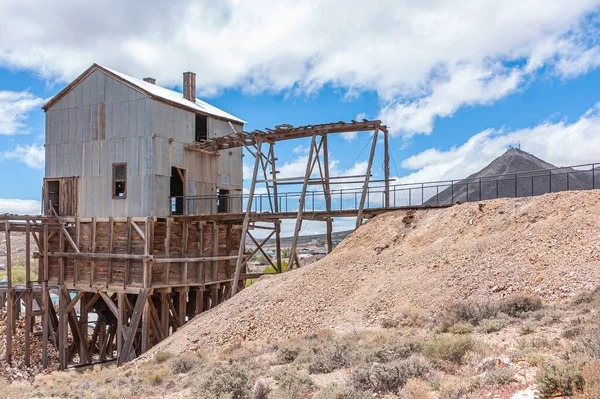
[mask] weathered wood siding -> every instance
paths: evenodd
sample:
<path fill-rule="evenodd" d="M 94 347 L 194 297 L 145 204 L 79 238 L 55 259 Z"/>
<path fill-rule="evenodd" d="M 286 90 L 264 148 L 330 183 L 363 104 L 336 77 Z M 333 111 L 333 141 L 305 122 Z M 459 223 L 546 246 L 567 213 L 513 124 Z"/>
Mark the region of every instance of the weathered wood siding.
<path fill-rule="evenodd" d="M 78 186 L 77 207 L 79 216 L 115 217 L 152 215 L 148 193 L 152 192 L 153 174 L 151 126 L 151 100 L 144 95 L 99 71 L 95 71 L 77 85 L 46 112 L 46 178 L 73 176 L 79 176 Z M 127 199 L 112 199 L 112 163 L 127 162 Z"/>
<path fill-rule="evenodd" d="M 84 217 L 137 217 L 150 216 L 167 217 L 170 212 L 170 184 L 171 166 L 185 169 L 185 194 L 189 196 L 216 196 L 218 187 L 242 193 L 242 148 L 225 151 L 219 157 L 185 150 L 184 145 L 193 141 L 195 136 L 195 117 L 194 113 L 149 98 L 138 91 L 96 69 L 78 84 L 46 112 L 46 178 L 78 177 L 77 215 Z M 112 199 L 112 167 L 113 163 L 127 163 L 127 179 L 126 198 Z M 216 201 L 211 200 L 187 202 L 186 213 L 216 213 Z M 231 134 L 232 130 L 228 122 L 208 117 L 209 137 Z M 223 175 L 229 176 L 229 187 L 223 186 Z M 234 129 L 241 131 L 243 125 L 237 124 Z M 232 211 L 241 211 L 241 206 L 235 206 Z"/>

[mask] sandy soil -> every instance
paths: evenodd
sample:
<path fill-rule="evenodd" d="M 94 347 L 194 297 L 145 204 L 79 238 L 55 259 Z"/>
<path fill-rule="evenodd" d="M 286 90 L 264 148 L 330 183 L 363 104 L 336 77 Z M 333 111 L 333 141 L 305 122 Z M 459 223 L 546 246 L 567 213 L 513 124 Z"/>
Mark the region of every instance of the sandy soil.
<path fill-rule="evenodd" d="M 549 302 L 560 302 L 580 291 L 593 288 L 600 283 L 600 191 L 555 193 L 533 198 L 503 199 L 461 204 L 445 209 L 417 211 L 411 214 L 404 211 L 390 212 L 371 220 L 347 238 L 326 258 L 307 267 L 280 275 L 263 277 L 255 284 L 216 308 L 199 316 L 150 352 L 167 351 L 177 353 L 190 350 L 219 348 L 238 341 L 249 341 L 263 338 L 280 339 L 322 330 L 350 331 L 379 324 L 381 320 L 406 311 L 407 307 L 417 307 L 434 312 L 451 302 L 477 297 L 501 298 L 519 292 L 536 293 Z"/>

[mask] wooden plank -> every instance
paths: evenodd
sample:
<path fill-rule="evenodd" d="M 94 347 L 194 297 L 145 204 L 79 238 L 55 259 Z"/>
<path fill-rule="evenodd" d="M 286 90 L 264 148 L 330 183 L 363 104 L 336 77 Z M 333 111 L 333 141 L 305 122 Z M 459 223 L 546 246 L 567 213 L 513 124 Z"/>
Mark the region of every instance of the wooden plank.
<path fill-rule="evenodd" d="M 323 172 L 324 188 L 326 204 L 326 212 L 329 214 L 331 211 L 331 202 L 330 179 L 328 146 L 327 135 L 322 136 L 323 148 Z M 327 254 L 331 253 L 333 249 L 332 232 L 332 217 L 327 217 L 326 228 Z"/>
<path fill-rule="evenodd" d="M 43 275 L 41 276 L 42 284 L 42 306 L 43 310 L 42 319 L 42 366 L 45 370 L 48 365 L 48 345 L 49 323 L 49 296 L 47 283 L 48 279 L 48 247 L 49 229 L 47 223 L 44 226 L 44 244 L 43 248 L 44 252 L 43 265 Z"/>
<path fill-rule="evenodd" d="M 390 179 L 389 156 L 389 141 L 387 128 L 383 129 L 384 134 L 384 207 L 389 209 L 390 205 Z"/>
<path fill-rule="evenodd" d="M 136 335 L 136 332 L 142 316 L 143 310 L 146 304 L 146 301 L 149 291 L 148 289 L 143 289 L 138 296 L 132 316 L 128 328 L 129 332 L 125 338 L 122 349 L 119 353 L 118 358 L 118 364 L 120 365 L 135 358 L 135 352 L 133 348 L 134 339 Z"/>
<path fill-rule="evenodd" d="M 130 254 L 132 249 L 132 222 L 130 217 L 128 217 L 127 220 L 127 254 Z M 125 264 L 123 287 L 126 288 L 130 278 L 130 260 L 128 259 Z"/>
<path fill-rule="evenodd" d="M 58 324 L 58 341 L 59 363 L 61 371 L 67 368 L 68 357 L 67 359 L 68 344 L 67 337 L 68 332 L 67 329 L 66 304 L 65 294 L 62 292 L 65 288 L 61 287 L 57 290 L 59 290 L 59 301 Z"/>
<path fill-rule="evenodd" d="M 111 216 L 109 219 L 109 233 L 108 250 L 109 254 L 112 254 L 114 245 L 114 220 Z M 108 268 L 106 280 L 106 286 L 108 287 L 112 282 L 113 263 L 112 258 L 109 258 L 108 263 Z"/>
<path fill-rule="evenodd" d="M 91 249 L 91 253 L 94 254 L 96 250 L 97 225 L 97 221 L 95 217 L 93 217 L 92 220 L 92 230 Z M 95 262 L 95 258 L 91 258 L 91 268 L 89 278 L 89 282 L 90 288 L 92 285 L 94 281 L 95 283 L 95 268 L 96 264 Z"/>
<path fill-rule="evenodd" d="M 111 311 L 115 316 L 115 317 L 119 318 L 119 312 L 121 307 L 121 303 L 119 301 L 118 308 L 117 306 L 111 298 L 104 292 L 100 291 L 99 293 L 100 295 Z M 119 293 L 118 293 L 119 296 L 125 294 Z"/>
<path fill-rule="evenodd" d="M 72 310 L 73 310 L 76 305 L 79 301 L 85 294 L 85 292 L 83 291 L 78 291 L 78 292 L 75 297 L 71 300 L 70 301 L 66 307 L 66 310 L 64 310 L 68 313 Z M 84 309 L 82 308 L 81 310 L 83 311 Z"/>
<path fill-rule="evenodd" d="M 9 220 L 5 220 L 5 232 L 6 254 L 6 259 L 7 281 L 7 286 L 9 289 L 12 288 L 12 259 L 11 236 L 11 225 Z"/>
<path fill-rule="evenodd" d="M 74 284 L 78 283 L 79 282 L 80 272 L 80 261 L 79 259 L 75 259 L 74 264 Z M 78 217 L 76 220 L 76 234 L 75 243 L 77 248 L 81 247 L 80 246 L 80 241 L 81 227 L 80 220 Z"/>
<path fill-rule="evenodd" d="M 141 325 L 141 353 L 147 352 L 150 347 L 150 329 L 151 325 L 150 306 L 150 302 L 149 298 L 145 300 L 142 312 L 143 312 L 142 316 Z M 131 334 L 134 334 L 133 330 Z"/>
<path fill-rule="evenodd" d="M 134 229 L 142 239 L 142 240 L 146 241 L 145 234 L 138 225 L 135 221 L 131 220 L 130 222 Z"/>
<path fill-rule="evenodd" d="M 181 254 L 183 258 L 187 257 L 188 253 L 189 227 L 189 223 L 184 221 L 183 224 L 182 245 L 182 249 Z M 183 267 L 181 279 L 181 284 L 186 284 L 188 281 L 188 261 L 183 262 Z"/>
<path fill-rule="evenodd" d="M 125 293 L 118 293 L 118 308 L 116 313 L 117 321 L 117 353 L 119 357 L 122 352 L 124 334 L 123 329 L 124 325 L 125 307 Z"/>

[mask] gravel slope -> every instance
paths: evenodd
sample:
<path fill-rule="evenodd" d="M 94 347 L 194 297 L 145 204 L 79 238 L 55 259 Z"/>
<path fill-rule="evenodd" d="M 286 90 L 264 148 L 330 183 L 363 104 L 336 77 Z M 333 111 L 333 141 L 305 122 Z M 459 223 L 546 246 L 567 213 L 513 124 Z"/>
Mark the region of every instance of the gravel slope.
<path fill-rule="evenodd" d="M 404 211 L 390 212 L 373 219 L 349 236 L 326 258 L 307 267 L 277 276 L 265 276 L 252 286 L 218 307 L 199 316 L 150 352 L 168 351 L 177 353 L 188 350 L 222 348 L 239 340 L 280 339 L 325 329 L 348 330 L 370 326 L 411 306 L 434 312 L 449 302 L 477 296 L 500 298 L 518 292 L 531 292 L 540 295 L 547 301 L 561 301 L 584 289 L 590 289 L 600 283 L 600 191 L 555 193 L 533 198 L 503 199 L 457 205 L 451 208 L 418 211 L 411 215 Z"/>

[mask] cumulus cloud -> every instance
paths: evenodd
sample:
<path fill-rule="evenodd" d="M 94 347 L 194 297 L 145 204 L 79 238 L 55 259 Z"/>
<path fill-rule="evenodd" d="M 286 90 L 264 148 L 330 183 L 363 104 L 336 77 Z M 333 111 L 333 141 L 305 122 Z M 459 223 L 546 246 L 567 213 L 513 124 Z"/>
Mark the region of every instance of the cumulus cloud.
<path fill-rule="evenodd" d="M 0 135 L 11 135 L 27 133 L 26 123 L 29 113 L 35 108 L 41 106 L 44 100 L 34 95 L 28 91 L 17 92 L 13 91 L 0 91 Z"/>
<path fill-rule="evenodd" d="M 566 166 L 598 162 L 598 149 L 600 145 L 600 105 L 597 105 L 572 123 L 561 121 L 555 123 L 547 122 L 530 128 L 510 131 L 490 129 L 480 132 L 461 145 L 444 151 L 433 148 L 429 149 L 405 159 L 402 163 L 403 168 L 416 171 L 401 178 L 402 183 L 457 179 L 463 178 L 478 171 L 504 152 L 510 144 L 520 143 L 521 149 L 557 166 Z"/>
<path fill-rule="evenodd" d="M 18 145 L 13 149 L 0 154 L 0 161 L 11 160 L 15 160 L 24 164 L 31 168 L 40 169 L 44 166 L 45 156 L 45 150 L 43 146 L 35 144 L 29 145 Z"/>
<path fill-rule="evenodd" d="M 395 134 L 409 136 L 430 132 L 437 118 L 450 116 L 463 106 L 488 104 L 521 88 L 543 70 L 568 79 L 600 65 L 593 15 L 598 11 L 600 0 L 553 0 L 459 1 L 427 0 L 418 2 L 407 0 L 382 0 L 375 7 L 369 2 L 333 0 L 327 2 L 282 0 L 275 3 L 266 0 L 213 2 L 208 0 L 175 2 L 98 0 L 91 9 L 89 4 L 74 0 L 41 3 L 30 0 L 5 0 L 0 17 L 0 37 L 6 38 L 0 45 L 0 65 L 33 71 L 52 82 L 68 82 L 95 61 L 136 76 L 155 76 L 162 85 L 181 85 L 181 71 L 196 70 L 200 94 L 209 95 L 227 88 L 241 89 L 249 93 L 272 92 L 313 93 L 326 86 L 344 89 L 350 99 L 366 91 L 375 91 L 379 97 L 382 117 Z"/>
<path fill-rule="evenodd" d="M 9 214 L 36 215 L 40 214 L 41 206 L 41 202 L 36 200 L 14 199 L 10 199 L 0 198 L 0 214 L 8 213 Z"/>

